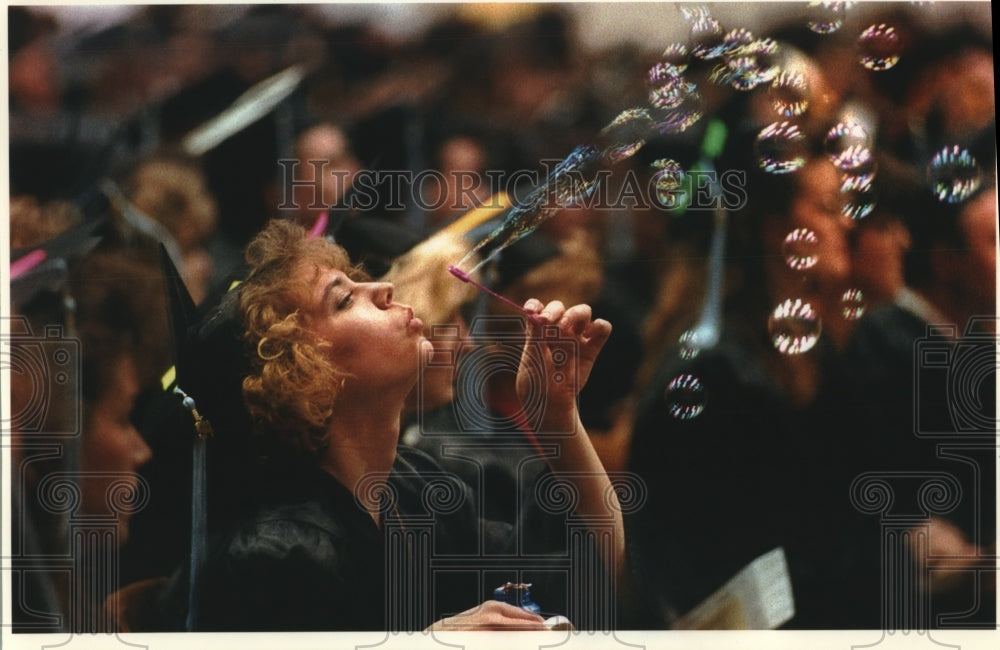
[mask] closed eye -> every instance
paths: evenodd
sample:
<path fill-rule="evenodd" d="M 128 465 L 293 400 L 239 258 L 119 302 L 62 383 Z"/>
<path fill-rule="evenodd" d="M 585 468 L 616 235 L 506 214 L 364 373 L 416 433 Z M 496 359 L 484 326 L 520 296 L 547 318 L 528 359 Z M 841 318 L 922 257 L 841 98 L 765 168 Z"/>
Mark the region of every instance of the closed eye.
<path fill-rule="evenodd" d="M 345 309 L 351 305 L 352 299 L 352 293 L 348 292 L 337 302 L 336 308 L 339 310 Z"/>

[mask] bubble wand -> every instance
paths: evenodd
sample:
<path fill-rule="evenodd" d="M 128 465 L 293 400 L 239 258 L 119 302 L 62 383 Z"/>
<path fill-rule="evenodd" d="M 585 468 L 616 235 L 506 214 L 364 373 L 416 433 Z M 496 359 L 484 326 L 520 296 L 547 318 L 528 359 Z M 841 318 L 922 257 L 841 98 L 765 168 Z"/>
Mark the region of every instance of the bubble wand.
<path fill-rule="evenodd" d="M 545 323 L 541 318 L 509 299 L 483 285 L 471 278 L 469 274 L 463 271 L 454 265 L 449 265 L 448 270 L 452 275 L 464 282 L 471 284 L 478 289 L 523 314 L 533 322 L 539 325 L 544 325 Z"/>

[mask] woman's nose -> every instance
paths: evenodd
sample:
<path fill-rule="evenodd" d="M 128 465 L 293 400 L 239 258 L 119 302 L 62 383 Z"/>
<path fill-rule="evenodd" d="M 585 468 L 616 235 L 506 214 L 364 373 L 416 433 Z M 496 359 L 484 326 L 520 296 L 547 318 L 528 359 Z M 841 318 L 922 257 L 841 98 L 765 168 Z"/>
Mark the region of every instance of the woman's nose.
<path fill-rule="evenodd" d="M 383 282 L 372 282 L 370 286 L 372 301 L 381 308 L 386 308 L 392 304 L 393 286 L 391 283 Z"/>

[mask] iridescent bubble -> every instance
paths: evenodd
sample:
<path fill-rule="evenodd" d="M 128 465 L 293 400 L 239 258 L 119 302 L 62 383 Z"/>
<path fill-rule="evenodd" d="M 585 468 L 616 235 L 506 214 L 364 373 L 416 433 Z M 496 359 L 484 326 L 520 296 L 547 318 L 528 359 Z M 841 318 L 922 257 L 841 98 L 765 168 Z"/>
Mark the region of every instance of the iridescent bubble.
<path fill-rule="evenodd" d="M 653 65 L 649 70 L 647 74 L 648 83 L 649 87 L 655 87 L 667 84 L 671 84 L 680 79 L 682 74 L 675 66 L 661 61 Z"/>
<path fill-rule="evenodd" d="M 694 91 L 685 95 L 681 104 L 674 108 L 657 112 L 655 116 L 656 128 L 663 135 L 685 131 L 702 118 L 704 108 L 702 97 L 698 92 Z"/>
<path fill-rule="evenodd" d="M 828 131 L 824 143 L 825 149 L 831 160 L 838 168 L 844 171 L 852 171 L 870 163 L 873 157 L 870 147 L 870 142 L 867 131 L 861 125 L 854 122 L 846 121 L 837 124 Z"/>
<path fill-rule="evenodd" d="M 684 190 L 686 174 L 678 162 L 665 158 L 656 160 L 650 164 L 655 170 L 652 180 L 657 201 L 664 207 L 669 208 L 678 207 L 678 197 Z"/>
<path fill-rule="evenodd" d="M 716 65 L 708 76 L 708 80 L 712 83 L 719 86 L 729 86 L 734 84 L 738 76 L 738 71 L 731 67 L 727 62 L 723 62 Z"/>
<path fill-rule="evenodd" d="M 807 9 L 808 14 L 807 25 L 811 31 L 821 34 L 827 34 L 835 32 L 842 27 L 847 7 L 847 2 L 815 1 L 809 3 Z"/>
<path fill-rule="evenodd" d="M 680 357 L 685 360 L 691 360 L 699 355 L 701 348 L 701 343 L 698 336 L 694 330 L 686 330 L 678 339 Z"/>
<path fill-rule="evenodd" d="M 644 108 L 634 108 L 625 110 L 621 113 L 600 132 L 600 141 L 605 144 L 602 149 L 603 159 L 609 164 L 616 164 L 634 155 L 645 143 L 651 133 L 653 122 L 648 110 Z"/>
<path fill-rule="evenodd" d="M 683 420 L 693 419 L 702 413 L 706 405 L 707 395 L 704 387 L 698 378 L 689 374 L 680 374 L 669 383 L 665 392 L 665 397 L 669 414 L 676 419 Z"/>
<path fill-rule="evenodd" d="M 974 157 L 965 149 L 957 145 L 950 145 L 943 148 L 934 155 L 927 170 L 927 176 L 934 194 L 939 201 L 954 204 L 962 202 L 968 198 L 980 187 L 982 175 L 981 170 Z"/>
<path fill-rule="evenodd" d="M 862 291 L 856 288 L 852 288 L 845 291 L 841 298 L 841 313 L 846 320 L 858 320 L 865 313 L 866 305 L 865 298 Z"/>
<path fill-rule="evenodd" d="M 812 230 L 805 228 L 797 228 L 790 232 L 786 237 L 783 243 L 782 250 L 786 263 L 792 270 L 799 271 L 810 269 L 817 264 L 819 257 L 819 238 Z"/>
<path fill-rule="evenodd" d="M 760 167 L 766 172 L 774 174 L 782 174 L 796 171 L 805 164 L 807 143 L 804 135 L 797 125 L 784 121 L 773 123 L 762 130 L 757 136 L 755 145 Z"/>
<path fill-rule="evenodd" d="M 845 175 L 842 180 L 840 191 L 843 197 L 842 213 L 853 220 L 860 220 L 870 215 L 876 205 L 877 198 L 873 188 L 873 174 L 863 174 L 861 175 Z"/>
<path fill-rule="evenodd" d="M 858 42 L 859 50 L 859 60 L 864 67 L 873 71 L 882 71 L 890 69 L 897 64 L 900 59 L 899 50 L 899 35 L 893 26 L 882 23 L 870 26 L 862 32 Z"/>
<path fill-rule="evenodd" d="M 868 160 L 845 172 L 843 177 L 842 190 L 852 185 L 860 185 L 869 184 L 874 180 L 878 167 L 877 161 L 873 155 Z"/>
<path fill-rule="evenodd" d="M 696 84 L 687 82 L 684 78 L 679 76 L 669 77 L 655 86 L 650 86 L 649 97 L 650 104 L 654 107 L 661 109 L 669 109 L 676 108 L 682 104 L 687 96 L 696 91 Z"/>
<path fill-rule="evenodd" d="M 666 68 L 675 70 L 677 74 L 681 74 L 688 68 L 688 51 L 687 47 L 680 43 L 675 43 L 668 46 L 664 51 L 661 57 L 660 64 Z"/>
<path fill-rule="evenodd" d="M 802 115 L 808 108 L 811 97 L 811 91 L 804 75 L 800 72 L 784 70 L 778 73 L 771 84 L 770 93 L 772 103 L 776 111 L 783 117 L 794 117 Z"/>
<path fill-rule="evenodd" d="M 726 50 L 726 45 L 720 24 L 712 18 L 703 18 L 693 24 L 691 30 L 691 54 L 697 58 L 709 60 L 720 57 Z"/>
<path fill-rule="evenodd" d="M 731 52 L 751 43 L 754 39 L 751 31 L 745 28 L 735 28 L 724 35 L 723 40 L 725 48 L 725 52 Z"/>
<path fill-rule="evenodd" d="M 581 145 L 576 148 L 562 161 L 553 170 L 546 182 L 534 190 L 525 201 L 519 213 L 521 220 L 519 224 L 515 223 L 517 232 L 531 231 L 560 208 L 573 205 L 591 196 L 597 190 L 599 178 L 597 173 L 601 165 L 601 154 L 594 145 Z"/>
<path fill-rule="evenodd" d="M 804 353 L 812 349 L 816 343 L 821 333 L 821 320 L 816 312 L 810 304 L 800 299 L 787 299 L 773 309 L 768 321 L 768 330 L 775 349 L 784 354 L 793 355 Z"/>
<path fill-rule="evenodd" d="M 756 75 L 760 83 L 771 83 L 781 69 L 778 61 L 779 49 L 778 42 L 770 38 L 765 38 L 756 40 L 744 49 L 752 53 L 756 61 Z"/>
<path fill-rule="evenodd" d="M 779 70 L 776 59 L 778 48 L 777 42 L 772 39 L 761 39 L 739 47 L 725 56 L 725 63 L 731 73 L 728 77 L 728 83 L 737 90 L 744 91 L 752 90 L 761 84 L 769 82 L 776 76 Z"/>

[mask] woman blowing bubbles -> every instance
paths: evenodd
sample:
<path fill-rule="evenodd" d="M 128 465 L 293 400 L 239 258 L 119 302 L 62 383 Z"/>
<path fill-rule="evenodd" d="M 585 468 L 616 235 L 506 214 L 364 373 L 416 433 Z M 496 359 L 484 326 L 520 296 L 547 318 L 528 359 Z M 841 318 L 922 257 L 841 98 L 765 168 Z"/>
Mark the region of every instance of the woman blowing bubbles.
<path fill-rule="evenodd" d="M 481 605 L 496 576 L 526 582 L 536 580 L 530 571 L 486 572 L 481 557 L 501 553 L 516 559 L 518 531 L 509 525 L 480 521 L 466 487 L 452 478 L 446 503 L 427 498 L 429 485 L 449 478 L 426 454 L 397 446 L 403 404 L 416 382 L 421 361 L 433 353 L 433 345 L 422 335 L 423 323 L 407 305 L 394 303 L 392 284 L 360 281 L 342 250 L 288 222 L 274 221 L 248 246 L 249 276 L 239 287 L 235 317 L 251 366 L 242 383 L 244 401 L 270 462 L 257 478 L 259 496 L 243 516 L 233 517 L 212 546 L 199 593 L 198 628 L 208 630 L 420 630 L 433 623 L 434 629 L 544 629 L 542 617 L 493 601 Z M 561 432 L 547 441 L 558 447 L 548 460 L 555 474 L 578 493 L 575 512 L 604 540 L 602 562 L 610 577 L 624 575 L 624 533 L 618 500 L 580 422 L 575 400 L 612 328 L 608 322 L 592 319 L 590 308 L 529 300 L 524 306 L 547 325 L 532 324 L 516 380 L 520 397 L 541 389 L 548 396 L 538 432 Z M 579 356 L 576 365 L 554 364 L 550 341 L 573 341 Z M 432 575 L 431 565 L 444 557 L 450 569 Z"/>

